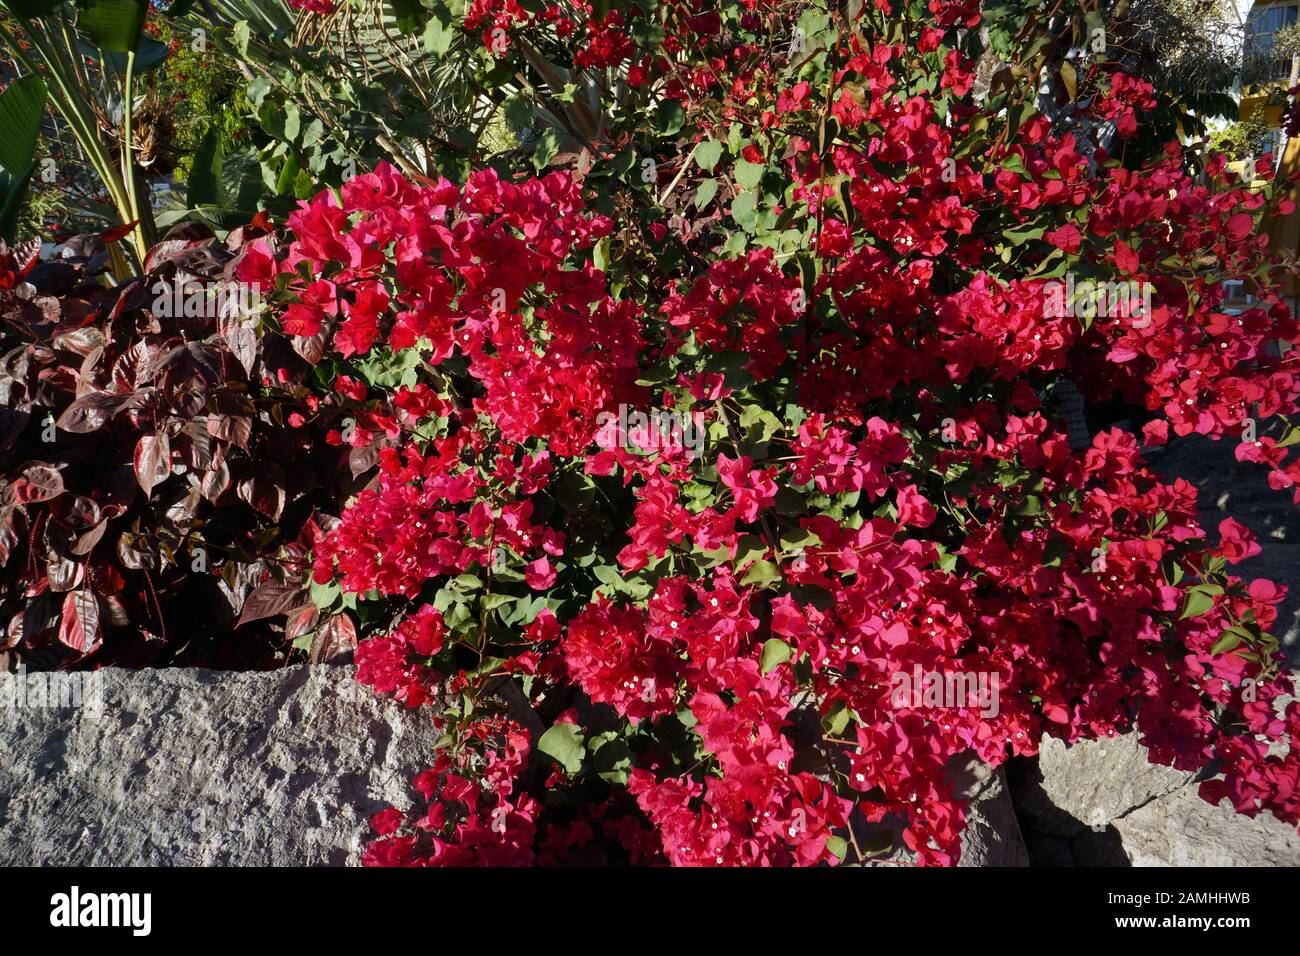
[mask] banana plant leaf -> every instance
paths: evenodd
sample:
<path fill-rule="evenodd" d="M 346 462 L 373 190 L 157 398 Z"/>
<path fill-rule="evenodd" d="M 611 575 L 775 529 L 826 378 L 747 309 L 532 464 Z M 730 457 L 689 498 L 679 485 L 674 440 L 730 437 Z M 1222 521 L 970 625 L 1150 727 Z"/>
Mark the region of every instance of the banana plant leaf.
<path fill-rule="evenodd" d="M 96 0 L 92 5 L 79 11 L 77 19 L 78 30 L 88 36 L 100 50 L 124 54 L 136 50 L 140 41 L 148 8 L 147 0 Z"/>
<path fill-rule="evenodd" d="M 35 159 L 35 152 L 48 94 L 46 84 L 40 76 L 32 74 L 13 81 L 0 94 L 0 166 L 14 178 L 19 178 L 28 173 Z"/>
<path fill-rule="evenodd" d="M 14 242 L 18 218 L 21 211 L 25 195 L 36 167 L 34 159 L 24 174 L 18 177 L 11 177 L 7 171 L 0 171 L 0 237 L 7 242 Z"/>

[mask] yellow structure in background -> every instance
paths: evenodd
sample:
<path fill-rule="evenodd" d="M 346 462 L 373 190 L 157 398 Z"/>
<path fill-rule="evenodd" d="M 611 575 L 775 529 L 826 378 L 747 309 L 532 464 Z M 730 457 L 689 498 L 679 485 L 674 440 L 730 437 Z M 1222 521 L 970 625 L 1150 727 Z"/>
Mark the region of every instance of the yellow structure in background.
<path fill-rule="evenodd" d="M 1265 222 L 1265 230 L 1270 238 L 1270 247 L 1295 253 L 1300 250 L 1300 184 L 1289 187 L 1284 194 L 1296 205 L 1296 209 L 1288 215 L 1276 215 L 1268 217 Z M 1278 171 L 1278 180 L 1284 179 L 1300 168 L 1300 137 L 1292 137 L 1287 141 Z M 1297 294 L 1297 284 L 1293 277 L 1287 279 L 1284 290 L 1286 295 L 1293 296 Z"/>
<path fill-rule="evenodd" d="M 1275 131 L 1271 149 L 1281 152 L 1276 173 L 1277 182 L 1283 181 L 1300 169 L 1300 137 L 1287 138 L 1281 127 L 1284 110 L 1289 99 L 1285 92 L 1300 81 L 1300 57 L 1285 57 L 1273 51 L 1273 38 L 1278 30 L 1300 23 L 1300 4 L 1293 0 L 1256 0 L 1249 10 L 1243 61 L 1238 119 L 1243 122 L 1254 122 Z M 1296 206 L 1296 210 L 1286 216 L 1268 216 L 1263 224 L 1272 248 L 1296 254 L 1300 249 L 1300 186 L 1292 186 L 1284 193 Z M 1299 290 L 1294 279 L 1288 279 L 1283 293 L 1294 297 Z M 1253 178 L 1253 172 L 1243 163 L 1231 165 L 1245 178 Z"/>

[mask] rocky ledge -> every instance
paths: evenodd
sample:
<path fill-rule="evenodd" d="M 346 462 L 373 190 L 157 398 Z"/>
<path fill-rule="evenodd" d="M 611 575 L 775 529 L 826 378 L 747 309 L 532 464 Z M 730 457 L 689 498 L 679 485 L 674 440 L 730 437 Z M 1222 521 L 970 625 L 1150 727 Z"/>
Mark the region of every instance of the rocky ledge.
<path fill-rule="evenodd" d="M 106 669 L 94 673 L 99 683 L 73 687 L 83 695 L 76 707 L 65 686 L 51 686 L 43 673 L 0 677 L 0 865 L 340 865 L 358 860 L 368 817 L 386 802 L 406 804 L 410 779 L 427 765 L 436 738 L 429 721 L 356 685 L 350 667 L 301 666 L 262 673 L 235 673 L 185 669 L 141 671 Z"/>

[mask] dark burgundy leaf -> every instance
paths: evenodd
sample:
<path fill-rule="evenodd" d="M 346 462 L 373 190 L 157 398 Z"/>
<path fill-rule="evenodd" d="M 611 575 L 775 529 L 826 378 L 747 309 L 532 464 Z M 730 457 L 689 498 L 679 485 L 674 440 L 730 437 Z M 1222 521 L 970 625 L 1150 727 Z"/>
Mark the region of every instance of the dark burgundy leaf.
<path fill-rule="evenodd" d="M 211 228 L 202 222 L 184 222 L 170 228 L 164 237 L 163 243 L 174 241 L 179 241 L 187 243 L 203 242 L 214 238 L 214 234 Z"/>
<path fill-rule="evenodd" d="M 58 592 L 68 592 L 80 586 L 84 578 L 85 565 L 80 562 L 54 553 L 49 553 L 47 562 L 46 573 L 49 582 L 50 590 Z"/>
<path fill-rule="evenodd" d="M 168 238 L 150 248 L 146 258 L 145 267 L 147 272 L 153 273 L 167 260 L 190 247 L 189 241 L 178 238 Z"/>
<path fill-rule="evenodd" d="M 153 488 L 165 480 L 171 474 L 171 459 L 170 444 L 165 431 L 154 435 L 143 435 L 137 443 L 133 457 L 134 470 L 138 481 L 146 495 L 151 495 Z"/>
<path fill-rule="evenodd" d="M 56 498 L 64 492 L 65 486 L 61 473 L 52 465 L 42 462 L 32 462 L 24 468 L 20 476 L 14 482 L 12 488 L 15 501 L 21 504 L 46 501 Z"/>
<path fill-rule="evenodd" d="M 31 414 L 27 411 L 10 408 L 0 408 L 0 454 L 9 449 L 23 432 L 31 418 Z M 0 389 L 4 389 L 3 383 L 0 383 Z M 0 394 L 0 401 L 5 400 Z"/>
<path fill-rule="evenodd" d="M 154 569 L 156 565 L 156 558 L 153 549 L 148 546 L 148 541 L 136 532 L 128 532 L 120 535 L 117 542 L 117 553 L 122 565 L 131 570 Z"/>
<path fill-rule="evenodd" d="M 18 634 L 19 639 L 29 646 L 35 647 L 40 637 L 52 623 L 57 605 L 56 600 L 51 593 L 44 593 L 29 600 L 23 613 L 21 629 Z"/>
<path fill-rule="evenodd" d="M 366 446 L 352 447 L 349 453 L 349 466 L 353 477 L 355 478 L 374 467 L 378 463 L 380 456 L 380 449 L 377 443 L 372 443 Z"/>
<path fill-rule="evenodd" d="M 251 326 L 235 318 L 224 315 L 219 320 L 222 337 L 248 375 L 252 375 L 258 356 L 258 341 L 256 332 Z"/>
<path fill-rule="evenodd" d="M 20 276 L 26 276 L 35 266 L 39 262 L 42 245 L 42 240 L 38 237 L 34 237 L 26 241 L 15 245 L 11 251 Z"/>
<path fill-rule="evenodd" d="M 12 507 L 0 505 L 0 567 L 8 563 L 12 550 L 18 539 L 14 527 L 14 515 Z"/>
<path fill-rule="evenodd" d="M 58 640 L 69 648 L 83 655 L 93 650 L 98 642 L 100 627 L 98 601 L 93 593 L 85 590 L 76 590 L 68 593 L 63 602 L 62 615 L 57 636 Z"/>
<path fill-rule="evenodd" d="M 143 387 L 151 381 L 154 373 L 154 366 L 159 350 L 158 345 L 146 340 L 142 340 L 134 343 L 117 359 L 112 368 L 111 381 L 114 391 L 121 393 L 133 392 Z"/>
<path fill-rule="evenodd" d="M 309 603 L 293 610 L 288 613 L 285 629 L 286 640 L 292 641 L 309 632 L 314 625 L 319 615 L 319 610 L 315 605 Z"/>
<path fill-rule="evenodd" d="M 330 618 L 318 632 L 316 636 L 309 654 L 309 659 L 314 663 L 333 663 L 346 658 L 356 649 L 357 641 L 355 626 L 347 612 L 342 612 Z"/>
<path fill-rule="evenodd" d="M 261 513 L 274 520 L 278 519 L 284 507 L 286 495 L 284 486 L 269 474 L 256 474 L 239 482 L 237 492 L 240 498 Z"/>
<path fill-rule="evenodd" d="M 25 623 L 26 612 L 20 611 L 12 617 L 8 623 L 3 639 L 0 639 L 0 650 L 8 650 L 13 648 L 22 640 Z"/>
<path fill-rule="evenodd" d="M 252 419 L 245 416 L 215 415 L 208 418 L 208 431 L 213 436 L 242 448 L 246 449 L 251 435 Z"/>
<path fill-rule="evenodd" d="M 319 333 L 310 337 L 294 335 L 290 337 L 292 348 L 309 364 L 314 366 L 320 363 L 323 356 L 333 328 L 330 323 L 326 322 Z"/>
<path fill-rule="evenodd" d="M 94 527 L 101 519 L 101 509 L 94 499 L 80 495 L 68 495 L 57 500 L 51 507 L 51 514 L 59 523 L 68 529 L 82 531 Z"/>
<path fill-rule="evenodd" d="M 67 407 L 57 422 L 57 426 L 64 431 L 74 433 L 90 433 L 102 427 L 126 404 L 129 397 L 100 392 L 95 392 L 79 398 Z"/>
<path fill-rule="evenodd" d="M 87 326 L 59 334 L 52 340 L 52 344 L 60 349 L 84 356 L 89 356 L 104 345 L 104 335 L 99 329 L 92 326 Z"/>
<path fill-rule="evenodd" d="M 231 477 L 227 464 L 223 460 L 214 467 L 204 473 L 200 487 L 201 492 L 206 499 L 216 502 L 229 486 Z"/>
<path fill-rule="evenodd" d="M 64 242 L 60 255 L 65 259 L 89 259 L 104 253 L 105 239 L 101 235 L 94 233 L 77 234 Z"/>
<path fill-rule="evenodd" d="M 296 606 L 301 599 L 302 593 L 301 588 L 294 586 L 272 585 L 264 585 L 255 589 L 248 597 L 244 604 L 236 628 L 252 621 L 284 614 Z"/>
<path fill-rule="evenodd" d="M 176 264 L 177 268 L 187 273 L 206 278 L 214 278 L 221 275 L 224 264 L 231 257 L 229 252 L 219 246 L 209 245 L 195 246 L 169 256 L 170 261 Z"/>
<path fill-rule="evenodd" d="M 103 242 L 107 243 L 119 241 L 129 235 L 139 223 L 139 220 L 132 221 L 109 229 L 102 233 Z"/>
<path fill-rule="evenodd" d="M 90 529 L 77 536 L 71 548 L 71 554 L 77 556 L 84 556 L 89 554 L 102 538 L 107 528 L 108 520 L 102 520 Z"/>
<path fill-rule="evenodd" d="M 202 496 L 198 481 L 193 476 L 189 476 L 191 483 L 186 491 L 169 501 L 164 512 L 167 521 L 174 525 L 186 524 L 193 519 Z"/>

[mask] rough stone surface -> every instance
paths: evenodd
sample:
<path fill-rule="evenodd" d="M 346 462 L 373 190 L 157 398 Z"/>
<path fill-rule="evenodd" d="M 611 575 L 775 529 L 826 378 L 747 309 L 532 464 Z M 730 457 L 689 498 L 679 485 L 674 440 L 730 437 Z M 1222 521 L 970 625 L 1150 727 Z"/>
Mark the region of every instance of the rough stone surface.
<path fill-rule="evenodd" d="M 1115 820 L 1114 824 L 1132 866 L 1300 866 L 1300 836 L 1295 829 L 1264 813 L 1253 819 L 1235 813 L 1227 800 L 1218 808 L 1201 799 L 1193 786 L 1182 788 L 1157 799 Z"/>
<path fill-rule="evenodd" d="M 408 805 L 410 778 L 428 764 L 435 735 L 427 722 L 355 685 L 350 667 L 297 667 L 267 673 L 233 673 L 198 670 L 102 671 L 103 712 L 31 706 L 31 693 L 17 694 L 19 681 L 41 680 L 44 675 L 0 675 L 0 739 L 5 752 L 0 764 L 0 865 L 337 865 L 356 861 L 367 832 L 366 818 L 385 803 Z"/>
<path fill-rule="evenodd" d="M 1011 785 L 1015 807 L 1025 828 L 1031 860 L 1035 865 L 1126 866 L 1221 866 L 1300 865 L 1300 837 L 1294 828 L 1265 813 L 1251 819 L 1236 813 L 1227 801 L 1216 807 L 1200 799 L 1195 776 L 1149 763 L 1135 732 L 1103 741 L 1084 741 L 1069 747 L 1052 738 L 1044 739 L 1036 767 L 1029 762 L 1016 768 Z"/>
<path fill-rule="evenodd" d="M 962 838 L 962 855 L 958 865 L 964 867 L 997 866 L 1006 867 L 1029 866 L 1029 856 L 1020 831 L 1005 775 L 1001 769 L 994 772 L 972 755 L 965 763 L 952 768 L 953 776 L 960 781 L 957 793 L 970 799 L 966 822 L 967 828 Z"/>
<path fill-rule="evenodd" d="M 1018 811 L 1031 821 L 1037 831 L 1050 836 L 1070 838 L 1095 826 L 1103 828 L 1132 809 L 1190 783 L 1192 774 L 1148 762 L 1146 749 L 1140 746 L 1137 734 L 1131 733 L 1104 740 L 1078 742 L 1070 747 L 1055 738 L 1046 737 L 1042 740 L 1036 769 L 1029 767 L 1016 777 L 1015 802 Z"/>

